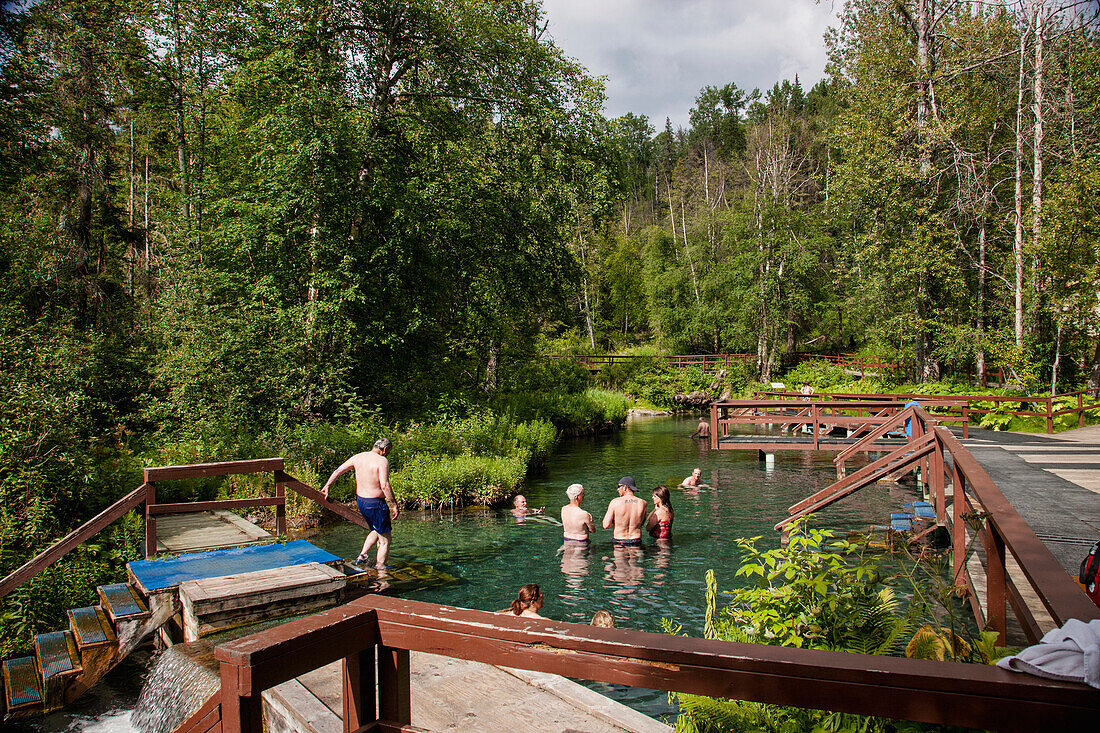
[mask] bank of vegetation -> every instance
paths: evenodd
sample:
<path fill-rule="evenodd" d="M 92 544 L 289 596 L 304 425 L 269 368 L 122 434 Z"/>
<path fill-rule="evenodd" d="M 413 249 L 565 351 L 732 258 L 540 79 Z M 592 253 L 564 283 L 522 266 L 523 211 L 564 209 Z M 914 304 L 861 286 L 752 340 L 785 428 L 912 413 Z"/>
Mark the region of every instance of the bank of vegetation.
<path fill-rule="evenodd" d="M 368 3 L 42 0 L 4 6 L 0 39 L 0 575 L 10 571 L 137 485 L 142 466 L 284 455 L 301 478 L 319 483 L 340 460 L 384 434 L 396 438 L 395 485 L 410 506 L 501 500 L 546 453 L 557 435 L 621 424 L 631 400 L 668 408 L 670 395 L 700 390 L 737 391 L 773 380 L 784 353 L 859 350 L 916 366 L 918 382 L 995 363 L 1031 392 L 1100 382 L 1097 301 L 1100 228 L 1100 59 L 1095 22 L 1075 5 L 958 2 L 929 15 L 929 3 L 852 0 L 841 8 L 827 78 L 806 90 L 796 78 L 760 92 L 729 83 L 701 88 L 685 129 L 633 114 L 606 119 L 603 85 L 553 41 L 539 0 L 386 0 Z M 57 624 L 65 608 L 91 601 L 93 584 L 121 576 L 123 560 L 137 556 L 141 522 L 131 516 L 0 603 L 0 655 Z M 546 354 L 627 351 L 658 353 L 751 352 L 755 357 L 722 378 L 645 363 L 610 371 L 602 383 Z M 243 482 L 165 484 L 165 500 L 199 499 L 261 489 Z"/>

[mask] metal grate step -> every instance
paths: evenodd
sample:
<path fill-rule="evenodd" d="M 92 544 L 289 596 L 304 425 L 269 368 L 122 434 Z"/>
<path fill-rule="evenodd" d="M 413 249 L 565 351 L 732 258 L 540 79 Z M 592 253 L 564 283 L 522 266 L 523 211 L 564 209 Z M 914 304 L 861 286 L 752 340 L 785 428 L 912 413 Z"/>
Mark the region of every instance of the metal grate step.
<path fill-rule="evenodd" d="M 69 627 L 79 648 L 108 644 L 116 641 L 116 637 L 101 606 L 92 606 L 83 608 L 71 609 L 66 613 L 69 619 Z"/>
<path fill-rule="evenodd" d="M 40 706 L 43 702 L 42 683 L 34 657 L 27 656 L 3 661 L 2 668 L 5 699 L 8 712 L 17 712 L 22 709 Z"/>
<path fill-rule="evenodd" d="M 97 591 L 109 616 L 113 621 L 137 619 L 148 617 L 149 613 L 145 606 L 134 591 L 131 585 L 122 583 L 99 586 Z"/>
<path fill-rule="evenodd" d="M 81 669 L 80 659 L 73 636 L 67 631 L 55 631 L 36 635 L 34 641 L 37 658 L 44 679 L 78 673 Z"/>

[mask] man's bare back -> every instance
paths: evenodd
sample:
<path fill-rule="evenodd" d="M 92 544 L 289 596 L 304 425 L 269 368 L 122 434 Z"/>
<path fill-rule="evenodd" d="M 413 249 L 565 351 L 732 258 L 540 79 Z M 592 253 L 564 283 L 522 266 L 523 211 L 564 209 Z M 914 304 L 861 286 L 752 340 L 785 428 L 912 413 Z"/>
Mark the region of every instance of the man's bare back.
<path fill-rule="evenodd" d="M 561 508 L 561 520 L 563 529 L 564 539 L 579 542 L 588 542 L 590 532 L 596 531 L 591 514 L 579 507 L 584 497 L 584 490 L 581 484 L 573 484 L 565 491 L 571 502 Z"/>
<path fill-rule="evenodd" d="M 613 540 L 636 540 L 640 542 L 642 525 L 644 525 L 648 506 L 646 501 L 635 496 L 633 492 L 634 486 L 632 477 L 623 477 L 618 488 L 620 496 L 610 502 L 602 524 L 605 529 L 614 525 Z M 629 479 L 629 484 L 621 483 Z"/>
<path fill-rule="evenodd" d="M 373 450 L 354 455 L 342 464 L 332 475 L 321 491 L 327 499 L 329 488 L 336 478 L 349 470 L 354 469 L 357 495 L 366 498 L 384 498 L 396 505 L 389 482 L 389 462 L 387 457 Z"/>

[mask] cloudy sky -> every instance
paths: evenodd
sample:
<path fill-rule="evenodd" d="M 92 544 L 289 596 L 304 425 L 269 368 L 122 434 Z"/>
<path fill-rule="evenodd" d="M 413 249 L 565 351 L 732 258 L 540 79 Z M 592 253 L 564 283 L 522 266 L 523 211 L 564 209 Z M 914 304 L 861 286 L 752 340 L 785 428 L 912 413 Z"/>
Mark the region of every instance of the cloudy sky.
<path fill-rule="evenodd" d="M 578 59 L 595 75 L 607 75 L 608 101 L 604 111 L 611 118 L 630 112 L 646 115 L 659 131 L 667 115 L 675 127 L 688 125 L 688 114 L 700 89 L 706 85 L 720 86 L 732 82 L 745 89 L 768 89 L 776 82 L 798 76 L 805 89 L 823 78 L 826 58 L 822 36 L 827 26 L 835 21 L 834 4 L 829 0 L 816 3 L 812 0 L 542 0 L 553 38 L 568 55 Z"/>

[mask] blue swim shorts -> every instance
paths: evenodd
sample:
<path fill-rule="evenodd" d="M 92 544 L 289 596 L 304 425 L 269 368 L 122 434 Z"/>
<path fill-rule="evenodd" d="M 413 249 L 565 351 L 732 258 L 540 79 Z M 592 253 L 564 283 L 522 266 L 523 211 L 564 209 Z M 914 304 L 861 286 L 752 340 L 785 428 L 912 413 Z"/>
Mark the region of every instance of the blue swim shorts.
<path fill-rule="evenodd" d="M 360 512 L 370 529 L 384 535 L 391 533 L 391 516 L 389 508 L 385 500 L 381 498 L 365 498 L 357 495 L 357 505 Z"/>

